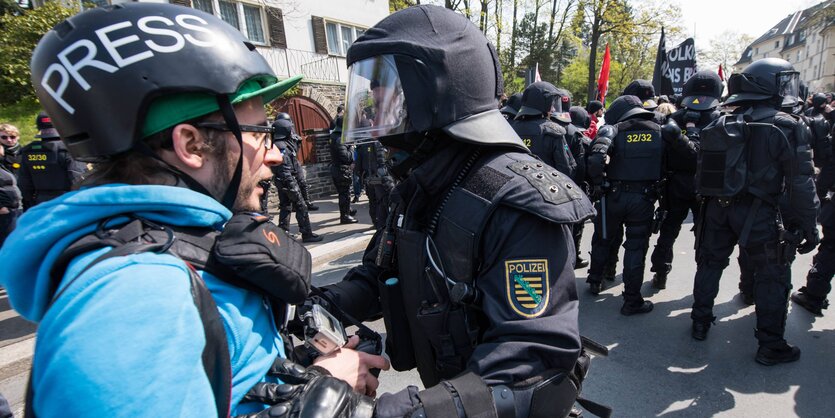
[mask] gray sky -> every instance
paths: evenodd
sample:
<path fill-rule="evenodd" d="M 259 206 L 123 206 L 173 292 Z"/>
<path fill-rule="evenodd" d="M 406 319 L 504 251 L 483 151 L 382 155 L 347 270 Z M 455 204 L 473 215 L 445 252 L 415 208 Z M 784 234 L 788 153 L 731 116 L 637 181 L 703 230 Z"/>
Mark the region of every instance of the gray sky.
<path fill-rule="evenodd" d="M 709 40 L 727 30 L 731 30 L 750 35 L 757 38 L 789 14 L 795 11 L 809 7 L 820 2 L 819 0 L 672 0 L 680 5 L 687 37 L 693 36 L 695 23 L 695 40 L 697 48 L 708 45 Z M 674 46 L 668 43 L 668 47 Z"/>

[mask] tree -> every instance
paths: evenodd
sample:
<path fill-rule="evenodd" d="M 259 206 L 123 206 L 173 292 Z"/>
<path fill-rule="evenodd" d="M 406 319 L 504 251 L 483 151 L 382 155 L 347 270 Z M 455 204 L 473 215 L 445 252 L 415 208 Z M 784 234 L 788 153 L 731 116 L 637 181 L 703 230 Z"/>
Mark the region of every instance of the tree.
<path fill-rule="evenodd" d="M 703 50 L 697 49 L 697 61 L 699 69 L 710 69 L 717 71 L 720 64 L 727 70 L 731 69 L 734 63 L 738 61 L 747 46 L 754 40 L 752 36 L 731 30 L 727 30 L 710 40 L 708 48 Z"/>
<path fill-rule="evenodd" d="M 421 4 L 420 0 L 389 0 L 389 8 L 392 13 L 396 11 L 404 9 L 412 6 Z"/>
<path fill-rule="evenodd" d="M 59 2 L 46 2 L 43 6 L 16 16 L 9 14 L 0 17 L 0 27 L 4 28 L 0 33 L 0 56 L 5 57 L 0 64 L 0 91 L 5 92 L 0 99 L 1 103 L 14 103 L 25 97 L 34 97 L 34 91 L 31 85 L 30 61 L 32 56 L 32 52 L 40 39 L 57 24 L 73 15 L 77 11 L 77 6 L 68 7 Z"/>

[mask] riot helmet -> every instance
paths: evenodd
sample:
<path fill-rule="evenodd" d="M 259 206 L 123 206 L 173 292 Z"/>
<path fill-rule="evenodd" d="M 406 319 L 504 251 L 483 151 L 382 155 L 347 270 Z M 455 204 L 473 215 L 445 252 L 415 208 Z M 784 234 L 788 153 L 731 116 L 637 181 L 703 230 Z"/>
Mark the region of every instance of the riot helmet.
<path fill-rule="evenodd" d="M 580 106 L 572 106 L 569 110 L 569 114 L 571 118 L 571 123 L 576 126 L 581 128 L 586 129 L 590 128 L 591 124 L 591 119 L 589 114 L 586 109 Z"/>
<path fill-rule="evenodd" d="M 288 113 L 284 112 L 278 112 L 275 117 L 275 121 L 284 120 L 290 121 L 291 125 L 292 123 L 292 119 L 290 115 Z"/>
<path fill-rule="evenodd" d="M 644 109 L 642 101 L 637 96 L 629 95 L 624 95 L 615 99 L 609 107 L 606 113 L 606 124 L 611 125 L 624 121 L 630 118 L 638 117 L 646 119 L 652 119 L 654 116 L 653 112 Z"/>
<path fill-rule="evenodd" d="M 332 132 L 333 133 L 341 133 L 343 129 L 344 118 L 343 116 L 339 116 L 335 119 L 334 124 L 334 128 Z"/>
<path fill-rule="evenodd" d="M 550 115 L 551 118 L 563 123 L 571 123 L 571 117 L 568 110 L 571 108 L 571 100 L 570 93 L 564 89 L 557 89 L 557 96 L 554 103 L 553 110 Z"/>
<path fill-rule="evenodd" d="M 812 107 L 819 110 L 823 108 L 827 103 L 827 98 L 825 94 L 821 93 L 816 93 L 812 96 L 811 105 Z"/>
<path fill-rule="evenodd" d="M 276 118 L 272 125 L 273 131 L 273 141 L 275 142 L 287 140 L 289 138 L 293 138 L 293 122 L 289 119 L 280 119 Z"/>
<path fill-rule="evenodd" d="M 515 118 L 521 106 L 522 97 L 522 93 L 516 93 L 508 98 L 505 104 L 500 110 L 501 113 L 507 115 L 511 119 Z"/>
<path fill-rule="evenodd" d="M 41 111 L 36 117 L 36 129 L 38 130 L 38 134 L 35 135 L 35 138 L 46 139 L 55 139 L 60 138 L 58 132 L 55 128 L 53 124 L 51 119 L 45 112 Z"/>
<path fill-rule="evenodd" d="M 718 106 L 723 89 L 722 80 L 716 72 L 708 70 L 699 71 L 688 79 L 685 83 L 682 90 L 682 105 L 686 108 L 699 111 L 712 109 Z"/>
<path fill-rule="evenodd" d="M 730 95 L 723 105 L 739 105 L 744 102 L 761 101 L 769 101 L 778 108 L 782 106 L 784 99 L 796 102 L 799 95 L 799 74 L 788 61 L 777 58 L 765 58 L 756 61 L 749 65 L 741 72 L 731 75 L 728 81 L 728 90 Z"/>
<path fill-rule="evenodd" d="M 517 114 L 517 119 L 526 116 L 541 116 L 550 114 L 555 111 L 555 106 L 559 105 L 555 100 L 558 96 L 557 88 L 549 82 L 539 81 L 529 85 L 523 92 L 521 106 Z"/>
<path fill-rule="evenodd" d="M 636 79 L 629 84 L 624 90 L 622 95 L 630 95 L 637 96 L 642 102 L 647 100 L 654 99 L 655 95 L 654 87 L 650 81 L 641 79 Z"/>
<path fill-rule="evenodd" d="M 348 50 L 347 61 L 349 72 L 344 115 L 343 141 L 352 142 L 378 140 L 385 145 L 408 151 L 427 146 L 438 137 L 435 133 L 442 132 L 455 140 L 467 143 L 490 145 L 512 145 L 524 150 L 524 145 L 498 110 L 498 97 L 502 94 L 503 84 L 496 50 L 479 30 L 464 16 L 439 6 L 422 5 L 401 10 L 386 17 L 359 37 Z"/>
<path fill-rule="evenodd" d="M 227 126 L 242 147 L 242 134 L 232 105 L 260 96 L 266 104 L 300 81 L 301 75 L 279 83 L 267 62 L 238 30 L 214 16 L 195 9 L 161 3 L 124 3 L 116 5 L 89 9 L 58 24 L 41 39 L 33 53 L 31 64 L 32 80 L 36 94 L 63 138 L 68 149 L 76 159 L 87 162 L 105 161 L 119 154 L 135 149 L 158 158 L 142 140 L 177 124 L 220 111 Z M 232 208 L 240 183 L 243 153 L 241 153 L 231 181 L 221 201 L 227 207 Z M 169 165 L 192 189 L 209 194 L 197 181 Z"/>

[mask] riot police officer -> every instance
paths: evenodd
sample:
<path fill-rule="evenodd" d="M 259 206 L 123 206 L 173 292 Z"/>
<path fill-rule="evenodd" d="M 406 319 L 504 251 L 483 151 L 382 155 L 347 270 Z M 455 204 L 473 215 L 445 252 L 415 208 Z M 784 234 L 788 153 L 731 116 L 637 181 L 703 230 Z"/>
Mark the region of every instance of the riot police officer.
<path fill-rule="evenodd" d="M 700 130 L 719 117 L 718 107 L 723 88 L 722 81 L 714 71 L 705 70 L 698 72 L 688 79 L 683 88 L 683 108 L 670 115 L 669 119 L 675 121 L 678 126 L 682 127 L 686 140 L 673 142 L 684 146 L 668 147 L 666 161 L 667 180 L 663 187 L 664 197 L 661 202 L 662 208 L 666 213 L 655 248 L 651 256 L 651 270 L 654 274 L 652 285 L 657 289 L 665 289 L 668 275 L 672 267 L 673 253 L 673 245 L 689 212 L 693 214 L 695 221 L 699 211 L 693 180 L 696 170 L 699 135 Z"/>
<path fill-rule="evenodd" d="M 521 106 L 522 97 L 522 93 L 517 93 L 510 96 L 506 101 L 505 105 L 499 109 L 500 111 L 505 117 L 509 122 L 514 120 Z"/>
<path fill-rule="evenodd" d="M 552 114 L 570 124 L 570 117 L 562 110 L 560 102 L 556 100 L 559 96 L 557 88 L 550 83 L 541 81 L 533 83 L 527 87 L 523 93 L 521 106 L 514 121 L 511 125 L 517 134 L 530 151 L 548 165 L 573 178 L 577 169 L 577 164 L 570 152 L 566 137 L 566 131 L 564 127 L 558 125 L 549 118 Z"/>
<path fill-rule="evenodd" d="M 306 206 L 308 211 L 316 211 L 320 208 L 312 203 L 308 191 L 308 186 L 306 181 L 305 174 L 297 157 L 291 160 L 285 160 L 285 163 L 292 164 L 291 171 L 292 175 L 295 179 L 303 201 Z M 297 133 L 292 119 L 288 113 L 280 112 L 275 117 L 275 121 L 285 120 L 289 122 L 289 129 L 291 133 L 291 137 L 287 139 L 283 142 L 291 148 L 294 155 L 298 155 L 298 148 L 303 140 Z"/>
<path fill-rule="evenodd" d="M 277 146 L 283 157 L 283 164 L 270 167 L 273 173 L 273 181 L 278 191 L 279 203 L 279 219 L 278 226 L 288 232 L 291 212 L 295 210 L 296 218 L 303 242 L 320 242 L 323 238 L 319 235 L 313 233 L 308 212 L 308 207 L 302 195 L 300 185 L 293 171 L 300 170 L 293 133 L 293 122 L 287 118 L 277 118 L 273 124 L 273 143 Z"/>
<path fill-rule="evenodd" d="M 334 131 L 331 132 L 330 137 L 329 147 L 331 158 L 331 165 L 330 169 L 333 182 L 338 194 L 338 205 L 340 213 L 340 224 L 347 224 L 356 223 L 359 221 L 352 216 L 355 212 L 351 209 L 350 190 L 353 179 L 353 171 L 351 166 L 354 162 L 354 157 L 352 152 L 347 145 L 342 142 L 342 121 L 337 118 Z"/>
<path fill-rule="evenodd" d="M 812 178 L 814 172 L 808 142 L 808 131 L 802 123 L 778 110 L 787 96 L 796 101 L 799 75 L 787 61 L 775 58 L 757 60 L 729 79 L 729 96 L 725 103 L 736 107 L 733 113 L 719 118 L 701 131 L 696 181 L 697 192 L 705 198 L 697 226 L 697 269 L 694 286 L 694 301 L 691 314 L 693 339 L 704 340 L 714 318 L 712 309 L 723 270 L 728 264 L 729 257 L 737 243 L 755 268 L 753 293 L 755 301 L 757 323 L 755 335 L 760 343 L 755 359 L 759 364 L 770 365 L 798 360 L 801 350 L 786 343 L 784 337 L 790 282 L 789 266 L 795 251 L 787 244 L 803 240 L 797 248 L 800 253 L 811 251 L 819 241 L 815 218 L 819 205 Z M 781 233 L 780 217 L 785 224 L 785 229 L 797 234 Z M 785 239 L 797 235 L 797 241 Z M 778 205 L 783 207 L 778 216 Z M 781 194 L 785 203 L 780 205 Z"/>
<path fill-rule="evenodd" d="M 71 190 L 74 184 L 80 180 L 85 169 L 84 165 L 75 161 L 67 150 L 49 116 L 44 112 L 40 112 L 36 118 L 36 126 L 39 132 L 35 137 L 40 139 L 29 144 L 21 150 L 21 166 L 18 176 L 19 187 L 21 192 L 24 211 L 37 204 L 50 200 Z"/>
<path fill-rule="evenodd" d="M 567 90 L 561 89 L 557 89 L 557 96 L 556 101 L 559 101 L 561 112 L 557 112 L 551 113 L 550 117 L 552 121 L 563 127 L 566 131 L 565 137 L 568 148 L 575 162 L 575 169 L 572 178 L 578 185 L 584 185 L 586 180 L 585 175 L 586 168 L 585 145 L 583 131 L 584 128 L 580 128 L 573 123 L 573 118 L 570 112 L 571 106 L 571 101 L 570 94 Z M 588 261 L 581 256 L 580 251 L 580 243 L 582 239 L 583 223 L 577 223 L 573 229 L 573 233 L 576 253 L 575 264 L 575 269 L 584 268 L 588 266 Z"/>
<path fill-rule="evenodd" d="M 417 368 L 426 389 L 410 388 L 378 397 L 375 412 L 377 418 L 410 416 L 443 417 L 564 417 L 571 411 L 575 391 L 568 372 L 575 367 L 581 349 L 577 325 L 577 299 L 572 264 L 574 253 L 570 224 L 590 218 L 594 213 L 589 201 L 571 179 L 533 157 L 496 107 L 503 83 L 495 49 L 466 17 L 439 6 L 421 5 L 398 11 L 365 32 L 349 49 L 347 59 L 350 68 L 344 133 L 345 141 L 378 140 L 389 149 L 390 172 L 402 181 L 395 187 L 386 229 L 375 234 L 361 265 L 351 270 L 343 281 L 328 288 L 329 296 L 353 317 L 370 318 L 383 314 L 387 331 L 386 349 L 396 370 Z M 362 124 L 363 107 L 371 103 L 373 124 Z M 537 115 L 544 120 L 551 105 L 539 108 Z"/>
<path fill-rule="evenodd" d="M 604 193 L 599 202 L 599 213 L 594 234 L 599 236 L 594 242 L 588 279 L 590 291 L 597 295 L 602 289 L 602 273 L 612 248 L 611 233 L 624 226 L 625 230 L 623 279 L 624 283 L 624 303 L 621 309 L 623 316 L 650 312 L 653 308 L 652 303 L 643 299 L 640 290 L 643 279 L 646 252 L 648 248 L 658 184 L 662 180 L 664 147 L 660 126 L 652 121 L 653 113 L 644 109 L 641 100 L 635 96 L 628 95 L 620 97 L 613 102 L 607 113 L 607 125 L 600 129 L 588 160 L 588 174 L 593 186 Z M 606 163 L 606 155 L 611 159 Z"/>
<path fill-rule="evenodd" d="M 355 173 L 361 177 L 369 199 L 369 213 L 375 229 L 379 230 L 384 228 L 389 206 L 389 196 L 394 186 L 394 180 L 388 172 L 385 159 L 385 148 L 377 141 L 357 145 L 357 157 L 355 163 Z"/>

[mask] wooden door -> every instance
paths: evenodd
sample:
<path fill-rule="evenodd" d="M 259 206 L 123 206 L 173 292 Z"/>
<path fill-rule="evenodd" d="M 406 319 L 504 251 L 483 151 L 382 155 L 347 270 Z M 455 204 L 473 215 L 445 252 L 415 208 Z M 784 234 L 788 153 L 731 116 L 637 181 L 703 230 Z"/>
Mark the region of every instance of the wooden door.
<path fill-rule="evenodd" d="M 329 130 L 332 122 L 331 118 L 325 110 L 316 102 L 309 98 L 302 96 L 298 96 L 287 99 L 279 100 L 276 107 L 279 112 L 285 112 L 289 114 L 293 121 L 297 132 L 302 138 L 302 143 L 299 148 L 298 158 L 302 164 L 315 163 L 317 162 L 315 139 L 317 135 Z"/>

